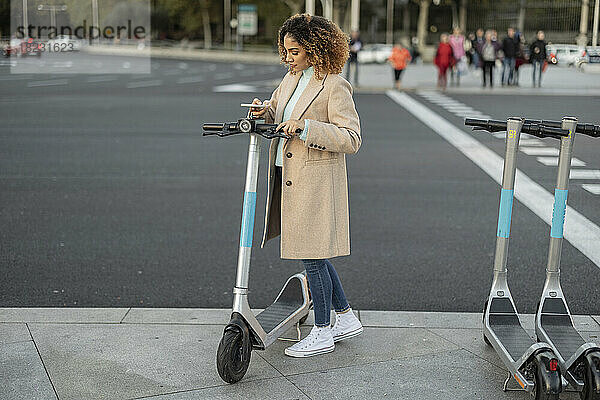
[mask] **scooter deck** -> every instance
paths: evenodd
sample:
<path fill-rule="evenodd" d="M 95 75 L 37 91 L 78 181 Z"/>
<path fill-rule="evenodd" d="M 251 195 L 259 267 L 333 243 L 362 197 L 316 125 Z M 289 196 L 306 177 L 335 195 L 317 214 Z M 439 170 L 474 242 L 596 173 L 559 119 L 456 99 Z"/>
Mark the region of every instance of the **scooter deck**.
<path fill-rule="evenodd" d="M 266 332 L 270 332 L 292 314 L 297 311 L 302 304 L 301 301 L 295 304 L 289 303 L 277 302 L 272 304 L 255 317 Z"/>
<path fill-rule="evenodd" d="M 302 285 L 299 278 L 290 278 L 278 296 L 274 303 L 273 303 L 255 317 L 263 328 L 266 333 L 268 333 L 272 331 L 290 316 L 303 307 L 304 299 Z"/>
<path fill-rule="evenodd" d="M 494 333 L 505 348 L 513 360 L 518 360 L 535 342 L 523 328 L 516 312 L 511 302 L 508 298 L 493 298 L 490 307 L 489 320 L 489 324 Z"/>
<path fill-rule="evenodd" d="M 565 360 L 569 359 L 579 348 L 582 345 L 586 343 L 585 341 L 573 326 L 571 318 L 561 298 L 546 298 L 543 304 L 541 316 L 541 326 L 552 342 L 552 343 Z"/>

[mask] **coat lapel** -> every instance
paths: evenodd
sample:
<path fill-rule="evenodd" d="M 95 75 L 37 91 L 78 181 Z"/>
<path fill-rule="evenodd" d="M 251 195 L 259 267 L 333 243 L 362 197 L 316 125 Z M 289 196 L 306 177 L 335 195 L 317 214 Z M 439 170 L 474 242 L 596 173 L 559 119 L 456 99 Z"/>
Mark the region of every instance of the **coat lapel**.
<path fill-rule="evenodd" d="M 296 87 L 302 74 L 299 73 L 295 75 L 290 74 L 289 78 L 282 89 L 281 93 L 281 97 L 278 101 L 274 122 L 278 124 L 282 121 L 284 110 Z"/>
<path fill-rule="evenodd" d="M 307 85 L 303 92 L 299 98 L 291 114 L 290 119 L 300 119 L 306 110 L 310 105 L 313 101 L 323 89 L 326 76 L 321 80 L 317 80 L 314 75 L 313 75 Z"/>

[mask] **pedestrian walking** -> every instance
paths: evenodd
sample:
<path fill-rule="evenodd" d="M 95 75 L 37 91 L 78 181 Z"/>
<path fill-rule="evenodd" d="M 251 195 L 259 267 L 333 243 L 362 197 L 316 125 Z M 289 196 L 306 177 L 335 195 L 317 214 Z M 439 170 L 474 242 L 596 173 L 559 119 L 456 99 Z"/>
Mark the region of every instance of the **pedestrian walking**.
<path fill-rule="evenodd" d="M 453 34 L 449 38 L 449 43 L 452 49 L 455 62 L 450 71 L 451 79 L 451 84 L 456 84 L 456 86 L 460 86 L 460 76 L 466 72 L 467 68 L 466 56 L 465 47 L 465 38 L 462 34 L 460 28 L 456 27 L 453 30 Z"/>
<path fill-rule="evenodd" d="M 349 56 L 347 64 L 346 75 L 346 80 L 350 83 L 350 70 L 352 65 L 354 65 L 354 86 L 358 87 L 359 85 L 358 77 L 359 69 L 358 54 L 361 49 L 363 45 L 359 35 L 359 31 L 353 31 L 351 34 L 351 39 L 349 45 Z"/>
<path fill-rule="evenodd" d="M 438 46 L 434 60 L 434 64 L 438 67 L 438 80 L 437 84 L 438 88 L 446 89 L 447 85 L 447 70 L 454 65 L 455 61 L 453 55 L 452 48 L 448 42 L 449 40 L 448 34 L 445 33 L 440 36 L 440 42 Z"/>
<path fill-rule="evenodd" d="M 472 46 L 474 50 L 473 57 L 473 63 L 476 68 L 483 68 L 483 62 L 481 53 L 483 46 L 485 43 L 484 32 L 482 28 L 478 28 L 476 32 L 476 37 L 472 42 Z"/>
<path fill-rule="evenodd" d="M 388 61 L 393 67 L 395 87 L 399 91 L 401 88 L 401 76 L 405 69 L 407 65 L 411 60 L 412 58 L 409 51 L 398 41 L 393 48 L 391 54 L 388 59 Z"/>
<path fill-rule="evenodd" d="M 519 43 L 515 36 L 515 30 L 512 28 L 508 28 L 507 33 L 507 37 L 504 38 L 502 42 L 502 48 L 504 55 L 503 61 L 502 80 L 502 86 L 508 85 L 512 85 L 513 83 L 515 67 L 517 54 L 519 50 Z"/>
<path fill-rule="evenodd" d="M 281 259 L 300 259 L 306 271 L 314 308 L 315 324 L 307 337 L 285 350 L 286 355 L 294 357 L 307 357 L 334 351 L 334 342 L 360 334 L 363 329 L 347 301 L 339 276 L 329 259 L 350 254 L 350 242 L 347 173 L 345 155 L 357 153 L 361 145 L 360 121 L 353 101 L 351 85 L 340 76 L 349 53 L 347 37 L 335 23 L 323 17 L 297 13 L 284 22 L 278 33 L 278 47 L 281 60 L 289 69 L 264 109 L 252 109 L 254 118 L 263 118 L 269 123 L 278 123 L 278 129 L 287 135 L 287 139 L 277 138 L 270 142 L 265 222 L 261 249 L 271 239 L 281 235 L 280 247 Z M 332 303 L 336 313 L 335 325 L 330 326 L 330 311 Z M 262 104 L 261 99 L 254 99 L 253 104 Z"/>
<path fill-rule="evenodd" d="M 493 42 L 493 34 L 490 30 L 485 33 L 485 42 L 482 47 L 481 51 L 483 63 L 483 87 L 486 87 L 487 83 L 487 78 L 489 78 L 489 83 L 491 89 L 493 86 L 493 71 L 495 67 L 495 63 L 497 58 L 497 53 L 498 47 L 497 42 Z"/>
<path fill-rule="evenodd" d="M 533 42 L 530 46 L 530 61 L 532 65 L 533 69 L 532 76 L 533 83 L 533 87 L 536 87 L 536 75 L 537 77 L 537 87 L 541 87 L 541 80 L 543 69 L 547 59 L 545 36 L 544 32 L 541 30 L 537 32 L 537 40 Z"/>

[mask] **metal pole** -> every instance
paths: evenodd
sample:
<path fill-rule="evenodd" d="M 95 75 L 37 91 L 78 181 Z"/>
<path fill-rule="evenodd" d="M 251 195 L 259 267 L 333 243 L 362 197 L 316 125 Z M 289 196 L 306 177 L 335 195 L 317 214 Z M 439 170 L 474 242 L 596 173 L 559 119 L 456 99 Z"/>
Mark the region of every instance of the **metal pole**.
<path fill-rule="evenodd" d="M 522 33 L 524 31 L 525 15 L 526 14 L 525 3 L 526 0 L 521 0 L 518 21 L 518 25 L 517 27 L 518 31 Z"/>
<path fill-rule="evenodd" d="M 56 10 L 53 6 L 50 11 L 51 15 L 51 27 L 55 27 L 56 29 Z"/>
<path fill-rule="evenodd" d="M 321 0 L 321 2 L 323 6 L 323 16 L 328 19 L 332 21 L 333 15 L 333 0 Z"/>
<path fill-rule="evenodd" d="M 92 12 L 93 22 L 92 20 L 93 25 L 99 29 L 98 16 L 98 4 L 97 0 L 92 0 Z M 97 38 L 93 40 L 93 43 L 97 45 L 99 44 L 99 33 Z"/>
<path fill-rule="evenodd" d="M 354 31 L 359 31 L 360 29 L 360 0 L 351 0 L 351 30 Z"/>
<path fill-rule="evenodd" d="M 580 21 L 580 33 L 577 39 L 577 45 L 583 46 L 587 45 L 588 20 L 589 8 L 589 0 L 582 0 L 581 16 Z"/>
<path fill-rule="evenodd" d="M 27 33 L 26 34 L 26 40 L 29 36 L 28 23 L 28 11 L 27 0 L 23 0 L 23 26 Z"/>
<path fill-rule="evenodd" d="M 315 13 L 315 0 L 306 0 L 305 3 L 305 11 L 307 14 L 314 15 Z"/>
<path fill-rule="evenodd" d="M 394 0 L 387 0 L 387 10 L 386 33 L 386 44 L 393 44 L 393 30 L 394 8 Z"/>
<path fill-rule="evenodd" d="M 231 48 L 231 29 L 230 25 L 231 17 L 231 0 L 224 0 L 224 28 L 223 26 L 224 32 L 224 43 L 226 48 Z"/>
<path fill-rule="evenodd" d="M 593 29 L 592 38 L 592 46 L 597 46 L 598 34 L 599 15 L 600 11 L 600 0 L 595 0 L 594 11 Z"/>

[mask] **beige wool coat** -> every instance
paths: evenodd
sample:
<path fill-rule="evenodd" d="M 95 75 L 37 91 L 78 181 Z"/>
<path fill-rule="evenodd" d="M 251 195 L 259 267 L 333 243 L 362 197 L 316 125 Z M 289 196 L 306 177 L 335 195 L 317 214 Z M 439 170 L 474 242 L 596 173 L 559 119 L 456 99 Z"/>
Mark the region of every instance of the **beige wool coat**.
<path fill-rule="evenodd" d="M 358 152 L 362 142 L 359 118 L 352 96 L 352 86 L 338 74 L 327 74 L 320 81 L 313 75 L 296 104 L 290 118 L 300 120 L 310 120 L 306 140 L 301 140 L 297 135 L 289 139 L 278 138 L 271 140 L 269 151 L 268 188 L 265 222 L 261 247 L 269 240 L 281 234 L 281 259 L 320 259 L 350 255 L 350 237 L 347 175 L 345 155 Z M 300 72 L 294 75 L 288 72 L 272 95 L 269 108 L 264 117 L 267 123 L 280 123 L 287 103 L 293 93 L 300 78 Z M 279 140 L 284 140 L 281 195 L 273 197 L 276 152 Z M 281 209 L 281 214 L 271 211 Z"/>

